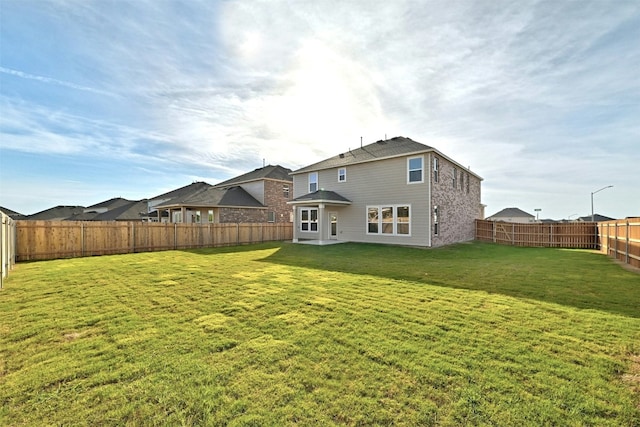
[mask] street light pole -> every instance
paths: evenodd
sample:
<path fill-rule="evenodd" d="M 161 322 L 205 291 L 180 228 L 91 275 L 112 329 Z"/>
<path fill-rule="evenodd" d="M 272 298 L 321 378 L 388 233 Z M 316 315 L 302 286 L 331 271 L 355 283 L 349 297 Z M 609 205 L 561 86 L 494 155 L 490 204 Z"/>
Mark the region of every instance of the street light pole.
<path fill-rule="evenodd" d="M 599 189 L 593 192 L 591 192 L 591 221 L 594 222 L 594 212 L 593 195 L 597 193 L 606 189 L 614 187 L 612 186 L 614 185 L 610 185 Z"/>

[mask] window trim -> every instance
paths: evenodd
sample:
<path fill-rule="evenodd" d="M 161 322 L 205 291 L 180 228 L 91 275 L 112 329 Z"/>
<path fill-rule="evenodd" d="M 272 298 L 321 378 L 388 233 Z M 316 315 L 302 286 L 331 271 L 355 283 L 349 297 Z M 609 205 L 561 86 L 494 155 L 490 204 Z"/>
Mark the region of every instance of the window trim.
<path fill-rule="evenodd" d="M 433 177 L 434 183 L 438 183 L 439 181 L 439 158 L 435 156 L 433 158 Z"/>
<path fill-rule="evenodd" d="M 433 225 L 434 223 L 434 236 L 438 236 L 439 234 L 439 209 L 438 205 L 435 205 L 434 208 L 433 216 L 434 220 Z"/>
<path fill-rule="evenodd" d="M 282 191 L 283 189 L 283 197 L 287 199 L 289 199 L 290 195 L 290 188 L 289 184 L 283 184 Z"/>
<path fill-rule="evenodd" d="M 299 231 L 306 233 L 318 233 L 318 220 L 319 222 L 318 211 L 320 209 L 313 207 L 301 207 L 299 211 Z M 303 212 L 308 212 L 306 221 L 305 221 Z M 315 220 L 312 219 L 313 215 L 312 214 L 315 210 Z M 307 229 L 305 230 L 303 226 L 305 224 L 307 224 Z M 315 230 L 313 230 L 313 224 L 315 224 Z"/>
<path fill-rule="evenodd" d="M 347 174 L 346 167 L 342 167 L 344 168 L 338 168 L 338 181 L 339 183 L 346 182 L 347 180 Z M 341 171 L 344 171 L 343 175 L 342 173 L 341 175 Z M 343 179 L 340 178 L 342 177 Z"/>
<path fill-rule="evenodd" d="M 420 156 L 407 157 L 407 184 L 417 184 L 424 183 L 424 156 L 420 155 Z M 420 159 L 421 164 L 419 169 L 411 169 L 410 164 L 411 160 Z M 411 181 L 411 172 L 414 172 L 418 170 L 420 171 L 420 181 Z"/>
<path fill-rule="evenodd" d="M 276 215 L 275 211 L 268 211 L 267 214 L 267 222 L 270 223 L 275 223 L 275 219 Z"/>
<path fill-rule="evenodd" d="M 310 172 L 308 175 L 308 187 L 309 193 L 312 193 L 318 190 L 318 172 Z M 311 188 L 312 184 L 315 184 L 315 188 L 313 191 Z"/>
<path fill-rule="evenodd" d="M 412 221 L 412 209 L 411 204 L 404 203 L 402 204 L 393 204 L 367 205 L 365 212 L 365 225 L 366 235 L 379 236 L 411 237 Z M 408 221 L 404 222 L 398 222 L 398 208 L 408 208 Z M 383 214 L 383 209 L 391 209 L 392 214 L 391 221 L 384 221 Z M 408 233 L 398 233 L 398 224 L 406 224 L 407 226 Z M 370 220 L 370 213 L 372 210 L 376 210 L 376 221 L 374 222 Z M 392 224 L 391 232 L 385 232 L 385 228 L 388 229 L 384 224 Z M 370 232 L 370 224 L 375 224 L 377 232 Z"/>

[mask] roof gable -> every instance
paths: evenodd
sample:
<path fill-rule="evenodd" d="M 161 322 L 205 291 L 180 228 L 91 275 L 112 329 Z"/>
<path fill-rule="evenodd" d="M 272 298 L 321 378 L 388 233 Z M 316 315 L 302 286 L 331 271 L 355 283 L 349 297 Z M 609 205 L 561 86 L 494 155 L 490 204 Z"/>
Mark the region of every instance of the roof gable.
<path fill-rule="evenodd" d="M 489 218 L 502 218 L 521 217 L 525 217 L 534 218 L 534 216 L 516 207 L 506 208 L 490 216 Z"/>
<path fill-rule="evenodd" d="M 264 167 L 255 169 L 255 170 L 241 175 L 227 180 L 214 185 L 214 187 L 221 187 L 253 181 L 267 179 L 291 181 L 293 179 L 289 175 L 292 171 L 279 165 L 269 165 Z"/>
<path fill-rule="evenodd" d="M 398 136 L 387 140 L 380 140 L 371 144 L 349 151 L 294 171 L 292 174 L 302 173 L 306 172 L 343 166 L 381 159 L 401 156 L 433 150 L 433 148 L 405 137 Z"/>
<path fill-rule="evenodd" d="M 245 207 L 263 208 L 263 205 L 241 187 L 237 186 L 226 188 L 220 188 L 211 186 L 196 193 L 182 197 L 174 198 L 155 207 L 160 208 L 172 206 L 196 206 L 207 207 L 222 206 Z"/>

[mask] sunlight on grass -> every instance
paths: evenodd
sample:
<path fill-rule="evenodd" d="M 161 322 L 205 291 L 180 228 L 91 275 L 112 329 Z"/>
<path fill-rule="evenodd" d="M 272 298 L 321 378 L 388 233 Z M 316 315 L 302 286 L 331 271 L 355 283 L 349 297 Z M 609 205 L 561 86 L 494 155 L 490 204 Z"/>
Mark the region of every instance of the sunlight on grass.
<path fill-rule="evenodd" d="M 432 250 L 350 244 L 320 247 L 287 244 L 266 244 L 246 247 L 123 255 L 19 264 L 0 294 L 0 425 L 65 424 L 110 425 L 507 425 L 639 425 L 640 397 L 628 380 L 640 351 L 640 276 L 620 268 L 604 256 L 584 251 L 502 247 L 486 244 L 467 244 Z"/>

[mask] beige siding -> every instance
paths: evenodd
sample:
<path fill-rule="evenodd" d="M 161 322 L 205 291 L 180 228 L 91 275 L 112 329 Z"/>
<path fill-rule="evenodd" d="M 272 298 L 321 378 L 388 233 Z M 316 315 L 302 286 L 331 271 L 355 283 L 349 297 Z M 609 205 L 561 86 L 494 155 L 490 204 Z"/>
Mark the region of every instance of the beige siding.
<path fill-rule="evenodd" d="M 265 188 L 263 179 L 258 181 L 255 181 L 241 184 L 240 186 L 248 193 L 262 204 L 266 204 L 265 201 Z"/>
<path fill-rule="evenodd" d="M 330 211 L 338 212 L 338 240 L 422 246 L 429 246 L 428 165 L 428 154 L 423 154 L 425 170 L 423 183 L 407 184 L 407 157 L 396 158 L 347 166 L 347 175 L 346 182 L 338 182 L 338 168 L 318 171 L 318 185 L 320 189 L 331 190 L 352 201 L 352 205 L 344 207 L 329 206 L 324 209 L 325 214 L 319 219 L 323 221 L 322 230 L 328 230 L 327 218 Z M 367 220 L 367 209 L 368 205 L 411 205 L 411 236 L 370 235 L 366 234 Z M 308 189 L 308 173 L 294 175 L 294 184 L 295 198 L 306 194 Z M 300 238 L 314 238 L 310 232 Z M 295 224 L 295 229 L 299 228 L 299 224 Z"/>

